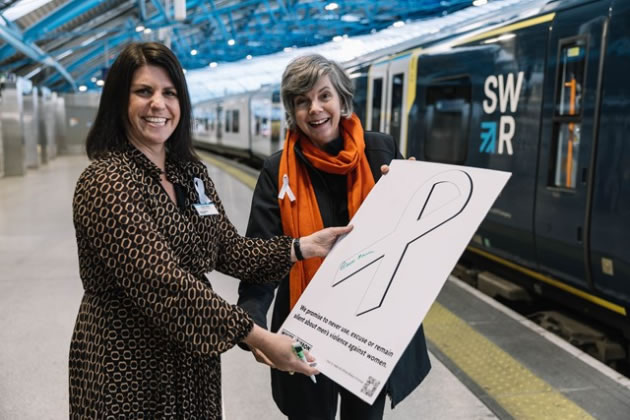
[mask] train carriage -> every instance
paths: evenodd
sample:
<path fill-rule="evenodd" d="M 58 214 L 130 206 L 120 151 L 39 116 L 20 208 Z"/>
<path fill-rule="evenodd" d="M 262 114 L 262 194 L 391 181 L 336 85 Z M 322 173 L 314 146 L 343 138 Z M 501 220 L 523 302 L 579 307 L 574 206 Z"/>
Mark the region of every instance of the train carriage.
<path fill-rule="evenodd" d="M 423 160 L 511 171 L 512 177 L 477 232 L 462 260 L 476 271 L 489 270 L 509 278 L 527 290 L 580 310 L 630 338 L 630 167 L 630 83 L 625 72 L 630 62 L 630 0 L 551 0 L 539 12 L 469 34 L 451 35 L 445 39 L 389 52 L 379 57 L 371 56 L 348 68 L 356 88 L 355 109 L 366 129 L 390 133 L 404 155 Z M 255 149 L 248 138 L 249 150 L 264 158 L 283 144 L 259 136 Z M 256 93 L 246 111 L 258 115 Z M 628 346 L 614 357 L 627 357 Z M 277 86 L 268 88 L 265 95 L 279 90 Z"/>
<path fill-rule="evenodd" d="M 617 45 L 628 41 L 628 2 L 553 2 L 538 16 L 454 42 L 449 48 L 432 53 L 430 49 L 420 54 L 417 65 L 416 96 L 409 114 L 410 125 L 408 154 L 426 160 L 475 166 L 510 171 L 513 176 L 480 228 L 468 250 L 530 275 L 528 286 L 540 293 L 544 287 L 552 286 L 613 313 L 602 313 L 605 318 L 627 329 L 627 309 L 630 305 L 629 231 L 628 179 L 613 162 L 628 162 L 627 133 L 622 122 L 629 112 L 615 105 L 628 98 L 628 82 L 618 73 L 623 57 Z M 612 199 L 618 206 L 606 206 Z M 613 149 L 619 151 L 615 157 L 609 151 Z M 611 184 L 619 194 L 611 193 Z"/>

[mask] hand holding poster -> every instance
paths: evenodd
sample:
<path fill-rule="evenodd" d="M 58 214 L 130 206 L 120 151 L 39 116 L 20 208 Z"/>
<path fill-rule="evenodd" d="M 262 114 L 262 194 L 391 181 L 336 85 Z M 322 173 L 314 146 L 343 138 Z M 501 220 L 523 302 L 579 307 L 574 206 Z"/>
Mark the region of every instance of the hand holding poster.
<path fill-rule="evenodd" d="M 280 331 L 295 338 L 318 359 L 318 370 L 367 402 L 372 403 L 384 385 L 405 348 L 418 328 L 454 266 L 479 225 L 509 178 L 509 173 L 483 169 L 422 162 L 397 160 L 392 162 L 389 174 L 380 179 L 351 221 L 354 230 L 336 244 L 296 304 Z"/>

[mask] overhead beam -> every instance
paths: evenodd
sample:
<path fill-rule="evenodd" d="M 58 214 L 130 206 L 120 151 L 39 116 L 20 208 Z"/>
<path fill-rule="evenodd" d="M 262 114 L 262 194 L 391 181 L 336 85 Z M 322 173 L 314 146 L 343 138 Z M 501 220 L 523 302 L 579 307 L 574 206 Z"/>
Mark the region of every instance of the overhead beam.
<path fill-rule="evenodd" d="M 106 42 L 109 49 L 117 46 L 125 40 L 132 39 L 137 39 L 140 35 L 135 30 L 135 24 L 134 28 L 115 36 L 99 40 L 93 45 L 94 49 L 91 52 L 81 56 L 67 66 L 73 70 L 80 69 L 82 65 L 105 53 L 103 47 Z M 169 23 L 166 19 L 163 7 L 160 4 L 161 9 L 147 19 L 143 24 L 147 27 L 158 27 Z M 90 68 L 83 71 L 78 71 L 77 80 L 79 84 L 85 83 L 86 78 L 94 70 Z M 187 0 L 187 7 L 190 9 L 203 4 L 205 0 Z M 58 83 L 59 79 L 59 75 L 53 75 L 45 80 L 44 84 L 49 84 Z M 155 2 L 157 0 L 151 0 Z"/>
<path fill-rule="evenodd" d="M 39 34 L 47 34 L 53 31 L 58 27 L 82 14 L 105 1 L 106 0 L 72 0 L 53 12 L 49 15 L 27 29 L 21 36 L 22 42 L 30 42 L 36 39 Z M 14 53 L 12 46 L 7 45 L 0 48 L 0 61 L 4 60 Z"/>
<path fill-rule="evenodd" d="M 162 5 L 160 0 L 151 0 L 157 10 L 159 15 L 163 15 L 162 16 L 166 22 L 169 22 L 170 20 L 168 16 L 167 11 L 165 10 L 163 5 Z"/>
<path fill-rule="evenodd" d="M 98 40 L 92 45 L 90 47 L 94 48 L 92 52 L 78 57 L 67 66 L 73 71 L 81 65 L 93 59 L 100 54 L 104 53 L 102 46 L 107 42 L 109 47 L 117 46 L 121 41 L 121 39 L 136 39 L 140 36 L 135 31 L 135 24 L 132 24 L 133 28 L 114 36 Z M 146 19 L 147 20 L 142 24 L 147 27 L 164 25 L 168 23 L 165 19 L 165 15 L 159 11 Z M 59 75 L 52 75 L 44 81 L 44 84 L 48 84 L 57 83 L 59 79 Z M 204 2 L 204 0 L 188 0 L 187 4 L 189 8 L 195 7 Z M 80 80 L 79 85 L 81 81 L 82 83 L 81 76 L 77 76 L 77 80 Z"/>
<path fill-rule="evenodd" d="M 76 82 L 64 67 L 36 45 L 32 45 L 24 42 L 19 34 L 12 31 L 9 27 L 0 24 L 0 37 L 6 41 L 11 47 L 35 61 L 40 63 L 44 66 L 54 67 L 68 82 L 75 91 L 76 89 Z"/>
<path fill-rule="evenodd" d="M 147 19 L 146 6 L 145 0 L 137 0 L 139 11 L 140 9 L 140 18 L 141 22 L 143 22 Z"/>
<path fill-rule="evenodd" d="M 80 56 L 77 54 L 78 58 L 66 67 L 68 71 L 74 71 L 80 68 L 84 64 L 105 53 L 106 49 L 115 47 L 125 40 L 136 38 L 139 37 L 135 31 L 131 31 L 125 32 L 113 37 L 99 40 L 90 46 L 90 51 Z M 46 85 L 54 83 L 61 78 L 58 74 L 52 74 L 42 82 Z M 81 79 L 77 76 L 77 80 Z M 106 44 L 107 48 L 104 48 Z"/>

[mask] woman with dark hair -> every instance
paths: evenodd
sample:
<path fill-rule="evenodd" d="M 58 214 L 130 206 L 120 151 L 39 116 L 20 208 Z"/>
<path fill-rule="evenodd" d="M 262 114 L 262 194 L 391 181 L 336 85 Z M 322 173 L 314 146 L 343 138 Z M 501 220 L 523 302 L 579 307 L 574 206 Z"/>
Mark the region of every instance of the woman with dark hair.
<path fill-rule="evenodd" d="M 326 226 L 345 225 L 354 214 L 392 159 L 401 157 L 391 136 L 373 132 L 364 132 L 360 121 L 353 111 L 353 84 L 339 64 L 315 54 L 297 58 L 288 65 L 283 74 L 281 88 L 282 99 L 287 115 L 288 130 L 283 150 L 269 157 L 265 162 L 254 192 L 247 236 L 265 238 L 283 234 L 291 236 L 307 235 Z M 414 390 L 431 369 L 421 325 L 395 368 L 382 392 L 371 406 L 321 374 L 315 384 L 309 378 L 272 370 L 271 375 L 273 397 L 280 410 L 291 420 L 335 420 L 339 396 L 341 420 L 380 420 L 383 416 L 386 393 L 391 396 L 392 408 Z M 273 313 L 271 331 L 277 331 L 284 321 L 322 262 L 321 257 L 298 262 L 279 284 L 259 285 L 240 283 L 238 302 L 260 326 L 266 328 L 266 316 L 274 296 L 274 289 L 278 287 Z M 256 347 L 249 346 L 257 360 L 264 360 Z M 284 184 L 292 190 L 292 196 L 282 193 Z"/>
<path fill-rule="evenodd" d="M 225 301 L 213 291 L 204 273 L 216 269 L 249 282 L 259 283 L 272 282 L 284 276 L 296 259 L 292 237 L 279 236 L 266 240 L 240 237 L 227 218 L 205 166 L 197 159 L 191 145 L 191 107 L 184 76 L 179 62 L 169 49 L 159 43 L 136 43 L 126 47 L 111 67 L 104 86 L 95 122 L 88 135 L 87 150 L 93 161 L 78 179 L 73 202 L 73 215 L 79 254 L 80 274 L 85 292 L 79 311 L 70 348 L 70 418 L 172 418 L 221 419 L 220 354 L 241 342 L 261 350 L 267 360 L 278 369 L 312 375 L 318 371 L 296 358 L 290 338 L 271 333 L 255 325 L 242 309 Z M 348 227 L 327 229 L 301 238 L 301 253 L 308 257 L 325 256 L 338 235 L 349 232 Z"/>

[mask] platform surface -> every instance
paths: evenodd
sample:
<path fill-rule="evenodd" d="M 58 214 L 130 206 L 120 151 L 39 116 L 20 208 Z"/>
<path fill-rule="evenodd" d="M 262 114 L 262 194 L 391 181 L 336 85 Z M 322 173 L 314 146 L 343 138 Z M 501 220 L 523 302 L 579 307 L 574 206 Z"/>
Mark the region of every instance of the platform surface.
<path fill-rule="evenodd" d="M 630 381 L 615 374 L 583 353 L 559 342 L 517 315 L 508 311 L 453 278 L 447 282 L 424 323 L 431 351 L 432 370 L 426 380 L 394 410 L 386 407 L 385 420 L 428 419 L 563 418 L 630 419 Z M 0 178 L 0 419 L 62 419 L 68 417 L 68 353 L 70 340 L 82 294 L 71 210 L 72 195 L 77 178 L 88 163 L 87 158 L 62 156 L 22 177 Z M 265 420 L 284 419 L 271 398 L 268 368 L 255 362 L 250 354 L 237 348 L 223 355 L 224 414 L 227 420 Z M 245 230 L 251 198 L 252 173 L 237 177 L 217 160 L 210 160 L 209 170 L 230 218 L 241 233 Z M 236 302 L 237 281 L 219 273 L 211 273 L 213 287 L 229 301 Z"/>

